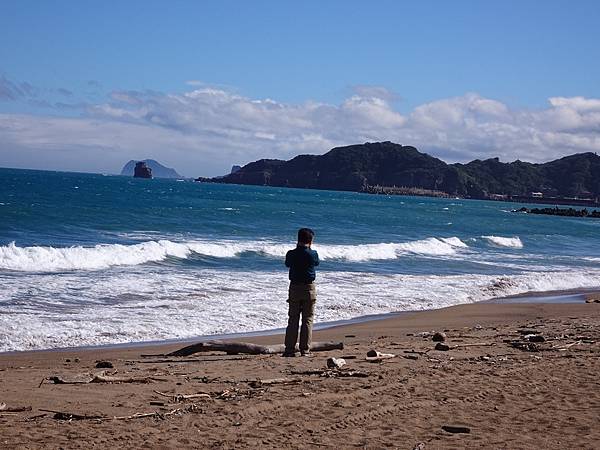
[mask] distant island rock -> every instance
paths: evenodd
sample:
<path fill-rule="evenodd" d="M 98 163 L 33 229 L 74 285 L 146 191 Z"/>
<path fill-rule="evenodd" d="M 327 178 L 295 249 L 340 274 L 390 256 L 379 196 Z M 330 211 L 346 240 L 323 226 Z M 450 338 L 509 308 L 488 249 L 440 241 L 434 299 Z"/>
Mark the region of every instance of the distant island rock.
<path fill-rule="evenodd" d="M 152 168 L 148 167 L 146 163 L 142 161 L 138 162 L 136 162 L 134 169 L 134 175 L 132 175 L 136 178 L 146 178 L 150 179 L 153 178 L 152 172 Z"/>
<path fill-rule="evenodd" d="M 136 165 L 136 163 L 140 162 L 144 163 L 151 171 L 153 177 L 158 178 L 183 178 L 173 169 L 167 167 L 152 159 L 147 159 L 140 161 L 134 160 L 130 160 L 123 168 L 120 175 L 130 176 L 134 176 L 134 172 Z"/>
<path fill-rule="evenodd" d="M 572 155 L 546 163 L 538 164 L 519 161 L 504 163 L 497 158 L 473 161 L 466 164 L 449 164 L 439 159 L 418 151 L 415 147 L 386 142 L 377 142 L 338 147 L 322 155 L 300 155 L 288 161 L 272 159 L 264 159 L 249 163 L 237 171 L 223 177 L 200 180 L 223 183 L 368 192 L 386 192 L 382 187 L 409 188 L 470 198 L 507 200 L 522 196 L 522 200 L 540 198 L 579 198 L 594 203 L 600 196 L 600 156 L 590 152 Z"/>

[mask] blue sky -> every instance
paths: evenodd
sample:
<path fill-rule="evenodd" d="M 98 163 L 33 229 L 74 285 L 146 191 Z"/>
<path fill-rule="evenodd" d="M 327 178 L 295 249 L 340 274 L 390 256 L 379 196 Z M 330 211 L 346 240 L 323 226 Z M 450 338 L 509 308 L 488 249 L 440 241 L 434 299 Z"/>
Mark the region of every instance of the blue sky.
<path fill-rule="evenodd" d="M 321 2 L 63 1 L 4 1 L 0 5 L 0 165 L 60 169 L 117 172 L 122 160 L 151 156 L 174 165 L 185 165 L 189 175 L 220 173 L 233 163 L 244 163 L 261 156 L 288 157 L 302 152 L 323 153 L 333 146 L 364 139 L 400 140 L 451 161 L 490 156 L 542 160 L 576 151 L 595 151 L 599 145 L 596 100 L 600 98 L 600 1 L 435 1 Z M 521 130 L 506 138 L 509 144 L 520 146 L 511 153 L 503 149 L 499 138 L 524 121 L 541 135 Z M 268 101 L 275 102 L 289 120 L 277 124 Z M 152 133 L 168 151 L 153 146 L 138 137 Z M 325 122 L 345 125 L 331 134 L 318 126 Z M 120 135 L 123 139 L 102 141 L 102 132 Z M 80 130 L 72 136 L 56 139 L 68 129 Z M 18 140 L 14 126 L 31 137 Z M 458 113 L 463 133 L 455 136 Z M 484 139 L 493 124 L 495 130 L 489 140 Z M 483 105 L 483 113 L 472 104 Z"/>

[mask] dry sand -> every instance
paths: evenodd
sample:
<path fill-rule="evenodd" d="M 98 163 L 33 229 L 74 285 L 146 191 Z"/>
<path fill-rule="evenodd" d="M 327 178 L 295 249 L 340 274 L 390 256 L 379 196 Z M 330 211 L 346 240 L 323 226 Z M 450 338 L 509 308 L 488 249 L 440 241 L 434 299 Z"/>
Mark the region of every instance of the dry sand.
<path fill-rule="evenodd" d="M 0 402 L 7 405 L 0 413 L 0 448 L 402 448 L 438 449 L 442 448 L 573 449 L 600 448 L 600 304 L 504 304 L 482 303 L 396 316 L 387 319 L 354 324 L 316 332 L 315 340 L 343 341 L 346 349 L 315 354 L 310 358 L 283 358 L 277 355 L 250 356 L 217 354 L 199 354 L 183 358 L 144 358 L 141 354 L 166 353 L 183 345 L 17 353 L 0 355 Z M 56 375 L 65 380 L 88 379 L 100 373 L 149 381 L 145 383 L 54 384 L 49 378 Z M 327 357 L 346 357 L 347 370 L 308 374 L 293 372 L 325 369 Z M 445 331 L 450 351 L 437 351 L 431 337 L 421 332 Z M 377 364 L 364 359 L 369 349 L 398 355 Z M 545 337 L 545 342 L 531 344 L 519 330 L 531 329 Z M 245 340 L 264 344 L 280 343 L 283 336 L 264 336 Z M 441 428 L 448 425 L 468 427 L 470 433 L 451 433 Z M 203 393 L 207 396 L 188 399 L 160 395 L 156 391 L 175 395 Z M 260 384 L 255 380 L 286 378 L 289 384 Z M 109 360 L 115 368 L 95 369 L 97 360 Z M 351 370 L 362 372 L 366 377 L 340 377 Z M 114 419 L 147 412 L 152 416 Z M 41 410 L 63 411 L 63 415 Z"/>

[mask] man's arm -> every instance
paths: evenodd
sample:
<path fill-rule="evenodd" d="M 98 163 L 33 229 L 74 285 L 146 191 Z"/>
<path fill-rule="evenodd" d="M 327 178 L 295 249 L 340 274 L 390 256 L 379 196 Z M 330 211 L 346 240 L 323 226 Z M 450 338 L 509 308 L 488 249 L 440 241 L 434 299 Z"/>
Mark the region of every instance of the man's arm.
<path fill-rule="evenodd" d="M 317 252 L 313 250 L 313 260 L 314 266 L 318 266 L 320 262 L 319 257 Z"/>
<path fill-rule="evenodd" d="M 291 265 L 291 256 L 290 258 L 291 251 L 288 251 L 286 254 L 285 262 L 285 266 L 289 268 Z"/>

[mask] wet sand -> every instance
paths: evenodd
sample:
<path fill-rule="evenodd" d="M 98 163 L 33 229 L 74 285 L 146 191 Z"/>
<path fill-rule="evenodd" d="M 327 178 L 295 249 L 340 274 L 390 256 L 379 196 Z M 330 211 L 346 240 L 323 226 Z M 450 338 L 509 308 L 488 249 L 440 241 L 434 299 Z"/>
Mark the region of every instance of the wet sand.
<path fill-rule="evenodd" d="M 600 303 L 520 303 L 498 302 L 456 306 L 438 310 L 401 314 L 378 320 L 361 322 L 315 331 L 314 341 L 343 341 L 345 349 L 315 353 L 309 358 L 283 358 L 278 355 L 227 355 L 223 353 L 204 353 L 183 357 L 142 357 L 148 354 L 166 354 L 185 345 L 180 342 L 157 345 L 14 353 L 0 355 L 0 402 L 6 405 L 0 412 L 0 448 L 268 448 L 413 448 L 421 443 L 423 449 L 468 448 L 599 448 L 600 436 Z M 281 334 L 243 338 L 257 344 L 281 344 Z M 435 350 L 432 331 L 444 332 L 449 351 Z M 364 360 L 370 349 L 397 355 L 379 362 Z M 344 358 L 347 364 L 341 370 L 327 370 L 326 362 L 329 357 Z M 58 384 L 54 381 L 89 381 L 99 374 L 93 383 Z M 109 361 L 113 368 L 96 368 L 97 361 Z M 205 394 L 190 398 L 184 395 Z"/>

